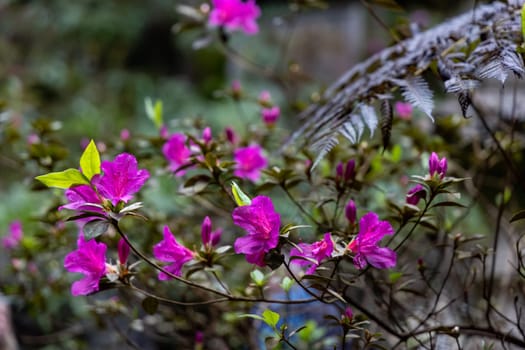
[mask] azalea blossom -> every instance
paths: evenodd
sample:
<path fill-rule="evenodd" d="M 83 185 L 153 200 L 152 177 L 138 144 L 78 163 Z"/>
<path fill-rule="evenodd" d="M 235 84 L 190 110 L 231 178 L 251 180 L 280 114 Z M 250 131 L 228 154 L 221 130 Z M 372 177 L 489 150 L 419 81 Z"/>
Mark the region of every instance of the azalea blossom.
<path fill-rule="evenodd" d="M 438 175 L 441 180 L 446 175 L 447 169 L 447 160 L 444 156 L 441 160 L 435 152 L 432 152 L 430 157 L 429 160 L 429 173 L 432 178 L 435 174 L 439 174 Z"/>
<path fill-rule="evenodd" d="M 336 182 L 346 182 L 354 178 L 355 174 L 355 160 L 352 159 L 352 160 L 347 161 L 345 165 L 343 162 L 339 162 L 337 166 L 336 167 Z"/>
<path fill-rule="evenodd" d="M 86 241 L 83 235 L 80 235 L 77 242 L 78 249 L 70 253 L 65 257 L 64 266 L 67 271 L 80 273 L 84 274 L 84 278 L 78 281 L 74 282 L 71 288 L 71 292 L 74 296 L 90 294 L 99 290 L 99 280 L 106 275 L 106 260 L 105 256 L 107 247 L 104 243 L 98 243 L 93 239 Z"/>
<path fill-rule="evenodd" d="M 299 249 L 294 247 L 290 252 L 290 256 L 298 256 L 310 259 L 311 260 L 296 259 L 290 261 L 292 263 L 300 265 L 308 266 L 307 274 L 313 274 L 322 261 L 327 258 L 330 258 L 332 253 L 334 249 L 333 241 L 331 237 L 330 233 L 325 233 L 324 238 L 317 242 L 311 244 L 301 243 L 298 244 Z M 312 260 L 315 260 L 315 264 Z"/>
<path fill-rule="evenodd" d="M 272 126 L 279 119 L 280 113 L 280 109 L 277 105 L 273 107 L 269 108 L 263 108 L 261 111 L 262 118 L 264 123 L 269 126 Z"/>
<path fill-rule="evenodd" d="M 391 235 L 395 232 L 388 221 L 380 221 L 377 214 L 373 212 L 369 212 L 360 219 L 359 226 L 360 230 L 356 237 L 349 244 L 347 249 L 355 254 L 353 260 L 355 266 L 359 269 L 365 268 L 368 263 L 379 269 L 390 268 L 396 265 L 396 253 L 388 247 L 378 247 L 379 241 L 386 235 Z"/>
<path fill-rule="evenodd" d="M 172 263 L 164 267 L 164 269 L 176 276 L 180 276 L 183 265 L 194 258 L 194 253 L 189 249 L 178 243 L 167 225 L 164 228 L 164 239 L 158 243 L 153 248 L 153 253 L 156 259 L 166 262 Z M 159 280 L 167 280 L 173 278 L 162 272 L 160 272 L 158 276 Z"/>
<path fill-rule="evenodd" d="M 245 178 L 255 182 L 259 180 L 261 172 L 267 165 L 267 159 L 263 156 L 261 147 L 257 145 L 253 145 L 251 146 L 242 148 L 238 148 L 234 153 L 234 159 L 237 164 L 235 170 L 233 174 L 241 178 Z"/>
<path fill-rule="evenodd" d="M 70 188 L 65 191 L 65 195 L 69 203 L 59 207 L 58 210 L 67 209 L 76 211 L 80 213 L 90 212 L 105 215 L 105 212 L 103 208 L 103 200 L 90 185 L 78 185 Z M 92 220 L 92 217 L 88 217 L 76 220 L 77 222 L 81 224 Z"/>
<path fill-rule="evenodd" d="M 115 207 L 120 201 L 127 203 L 135 193 L 139 191 L 149 177 L 149 172 L 143 168 L 139 170 L 136 158 L 132 155 L 127 153 L 123 153 L 116 156 L 113 161 L 103 161 L 101 164 L 102 175 L 95 175 L 92 180 L 92 184 L 96 187 L 100 195 L 109 200 Z"/>
<path fill-rule="evenodd" d="M 424 187 L 420 184 L 413 186 L 407 193 L 406 199 L 406 203 L 413 205 L 417 205 L 420 199 L 425 198 L 425 192 L 426 194 Z"/>
<path fill-rule="evenodd" d="M 239 0 L 212 0 L 213 9 L 210 14 L 209 23 L 212 26 L 221 26 L 230 31 L 235 31 L 240 30 L 249 36 L 258 33 L 259 29 L 256 20 L 261 14 L 260 8 L 256 5 L 255 0 L 249 0 L 246 2 Z"/>
<path fill-rule="evenodd" d="M 248 234 L 245 236 L 237 238 L 234 243 L 234 249 L 237 254 L 245 254 L 247 262 L 261 266 L 265 266 L 264 257 L 266 253 L 277 246 L 279 239 L 280 215 L 275 210 L 272 202 L 270 198 L 265 196 L 258 196 L 252 199 L 251 204 L 238 207 L 234 209 L 232 215 L 234 224 L 246 230 Z"/>
<path fill-rule="evenodd" d="M 168 140 L 164 145 L 162 149 L 163 154 L 168 161 L 170 170 L 174 172 L 176 176 L 183 176 L 186 172 L 183 170 L 179 170 L 180 167 L 189 164 L 189 159 L 191 155 L 191 151 L 186 145 L 186 135 L 179 133 L 174 133 Z"/>
<path fill-rule="evenodd" d="M 397 115 L 402 119 L 410 119 L 410 116 L 411 118 L 413 112 L 413 108 L 411 104 L 410 103 L 400 102 L 399 101 L 395 103 L 394 108 Z"/>
<path fill-rule="evenodd" d="M 22 226 L 21 222 L 18 220 L 12 221 L 9 225 L 8 235 L 2 238 L 2 244 L 4 248 L 8 250 L 13 249 L 18 246 L 21 240 L 23 235 Z"/>

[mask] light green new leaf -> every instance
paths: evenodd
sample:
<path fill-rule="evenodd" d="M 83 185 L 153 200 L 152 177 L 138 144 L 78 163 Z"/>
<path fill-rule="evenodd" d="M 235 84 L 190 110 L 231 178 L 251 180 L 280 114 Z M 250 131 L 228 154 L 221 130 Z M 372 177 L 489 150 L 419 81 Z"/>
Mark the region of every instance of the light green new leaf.
<path fill-rule="evenodd" d="M 240 188 L 235 182 L 232 182 L 232 192 L 235 201 L 238 206 L 250 205 L 251 204 L 251 200 Z"/>
<path fill-rule="evenodd" d="M 38 176 L 35 178 L 41 182 L 45 185 L 49 187 L 54 187 L 63 189 L 67 189 L 74 185 L 90 184 L 88 180 L 79 170 L 70 168 L 60 172 L 54 172 Z"/>
<path fill-rule="evenodd" d="M 522 7 L 521 12 L 521 17 L 522 33 L 523 41 L 525 41 L 525 3 Z"/>
<path fill-rule="evenodd" d="M 262 313 L 262 317 L 264 321 L 264 322 L 273 328 L 275 328 L 279 322 L 280 316 L 279 314 L 269 309 L 267 309 Z"/>
<path fill-rule="evenodd" d="M 161 100 L 156 100 L 154 105 L 153 103 L 151 99 L 152 98 L 146 98 L 145 101 L 145 108 L 148 118 L 152 120 L 155 126 L 159 129 L 162 127 L 163 123 L 163 104 Z"/>
<path fill-rule="evenodd" d="M 92 139 L 84 151 L 80 159 L 80 165 L 82 172 L 87 179 L 91 180 L 93 176 L 101 173 L 101 165 L 100 156 L 97 147 Z"/>

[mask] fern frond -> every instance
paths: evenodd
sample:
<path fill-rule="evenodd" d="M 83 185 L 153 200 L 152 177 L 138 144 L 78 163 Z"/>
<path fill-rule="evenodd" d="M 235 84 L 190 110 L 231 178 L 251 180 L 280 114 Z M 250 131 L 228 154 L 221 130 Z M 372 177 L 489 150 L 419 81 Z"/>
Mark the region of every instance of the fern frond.
<path fill-rule="evenodd" d="M 401 88 L 402 94 L 405 100 L 412 105 L 420 109 L 433 121 L 432 111 L 434 106 L 433 93 L 430 89 L 427 82 L 420 76 L 416 76 L 403 79 L 392 79 L 392 82 L 397 85 Z"/>

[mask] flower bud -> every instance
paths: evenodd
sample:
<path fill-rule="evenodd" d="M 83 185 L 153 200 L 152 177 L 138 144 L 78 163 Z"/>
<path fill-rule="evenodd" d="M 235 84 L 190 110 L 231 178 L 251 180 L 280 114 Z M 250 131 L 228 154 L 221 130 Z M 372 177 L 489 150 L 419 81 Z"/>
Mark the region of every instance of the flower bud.
<path fill-rule="evenodd" d="M 206 216 L 202 224 L 201 231 L 202 241 L 205 246 L 209 244 L 211 239 L 211 227 L 212 229 L 211 219 L 207 216 Z"/>
<path fill-rule="evenodd" d="M 346 217 L 351 224 L 355 224 L 356 220 L 356 209 L 355 202 L 352 200 L 350 200 L 347 205 L 345 209 L 345 213 Z"/>
<path fill-rule="evenodd" d="M 280 109 L 277 105 L 273 107 L 269 108 L 263 108 L 261 112 L 263 121 L 267 126 L 273 126 L 278 119 L 279 119 L 280 113 Z"/>
<path fill-rule="evenodd" d="M 425 198 L 425 193 L 426 193 L 424 188 L 421 184 L 417 184 L 408 191 L 407 194 L 406 199 L 406 203 L 413 205 L 417 205 L 420 199 Z"/>
<path fill-rule="evenodd" d="M 212 132 L 210 127 L 206 127 L 203 131 L 202 136 L 203 139 L 206 144 L 210 142 L 212 139 Z"/>
<path fill-rule="evenodd" d="M 129 256 L 130 252 L 130 248 L 126 241 L 122 238 L 121 238 L 118 243 L 118 255 L 120 264 L 122 265 L 126 264 L 126 262 Z"/>
<path fill-rule="evenodd" d="M 442 159 L 439 159 L 438 155 L 434 152 L 433 151 L 429 159 L 429 173 L 432 178 L 434 174 L 438 174 L 440 179 L 444 179 L 443 178 L 446 174 L 448 165 L 447 164 L 447 160 L 444 156 Z"/>

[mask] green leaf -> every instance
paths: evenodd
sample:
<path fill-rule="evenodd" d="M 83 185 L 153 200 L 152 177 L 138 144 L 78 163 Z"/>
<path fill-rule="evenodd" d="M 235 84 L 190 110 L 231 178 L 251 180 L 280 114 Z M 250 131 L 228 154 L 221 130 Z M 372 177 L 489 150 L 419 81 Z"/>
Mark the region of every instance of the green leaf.
<path fill-rule="evenodd" d="M 450 201 L 445 201 L 443 202 L 437 203 L 431 206 L 431 208 L 440 207 L 458 207 L 465 208 L 465 205 L 456 202 Z"/>
<path fill-rule="evenodd" d="M 152 297 L 148 297 L 144 298 L 141 304 L 142 304 L 142 307 L 146 313 L 150 315 L 155 314 L 158 308 L 159 303 L 157 299 Z"/>
<path fill-rule="evenodd" d="M 109 227 L 109 222 L 104 220 L 94 220 L 89 222 L 84 225 L 83 230 L 84 236 L 86 240 L 90 240 L 97 237 L 101 235 L 107 231 Z"/>
<path fill-rule="evenodd" d="M 516 221 L 525 219 L 525 209 L 523 210 L 521 210 L 514 214 L 510 220 L 511 223 Z"/>
<path fill-rule="evenodd" d="M 294 281 L 290 278 L 287 276 L 285 276 L 282 281 L 280 285 L 283 290 L 288 293 L 293 285 Z"/>
<path fill-rule="evenodd" d="M 525 41 L 525 3 L 522 7 L 521 12 L 521 19 L 522 33 L 523 41 Z"/>
<path fill-rule="evenodd" d="M 395 284 L 403 275 L 403 273 L 401 272 L 390 272 L 389 275 L 389 283 L 391 284 Z"/>
<path fill-rule="evenodd" d="M 54 187 L 63 189 L 67 189 L 74 185 L 90 184 L 88 180 L 79 170 L 70 168 L 60 172 L 54 172 L 42 175 L 35 177 L 36 180 L 38 180 L 48 187 Z"/>
<path fill-rule="evenodd" d="M 235 201 L 238 206 L 250 205 L 251 204 L 251 200 L 240 188 L 235 182 L 232 182 L 232 192 Z"/>
<path fill-rule="evenodd" d="M 261 316 L 254 314 L 242 314 L 237 316 L 240 318 L 249 318 L 258 319 L 256 320 L 264 321 L 264 320 Z"/>
<path fill-rule="evenodd" d="M 265 282 L 265 275 L 260 271 L 258 270 L 254 270 L 250 272 L 250 276 L 254 283 L 259 287 L 264 286 Z"/>
<path fill-rule="evenodd" d="M 161 100 L 156 100 L 154 105 L 153 103 L 151 99 L 152 98 L 146 98 L 145 101 L 145 108 L 148 118 L 152 120 L 155 126 L 159 129 L 162 127 L 163 123 L 163 104 Z"/>
<path fill-rule="evenodd" d="M 273 328 L 275 328 L 276 327 L 278 322 L 279 322 L 280 316 L 279 314 L 269 309 L 266 309 L 262 314 L 263 321 L 267 324 Z"/>
<path fill-rule="evenodd" d="M 92 139 L 84 151 L 80 159 L 80 167 L 85 177 L 89 180 L 91 180 L 93 176 L 101 173 L 101 166 L 100 155 L 96 146 Z"/>

